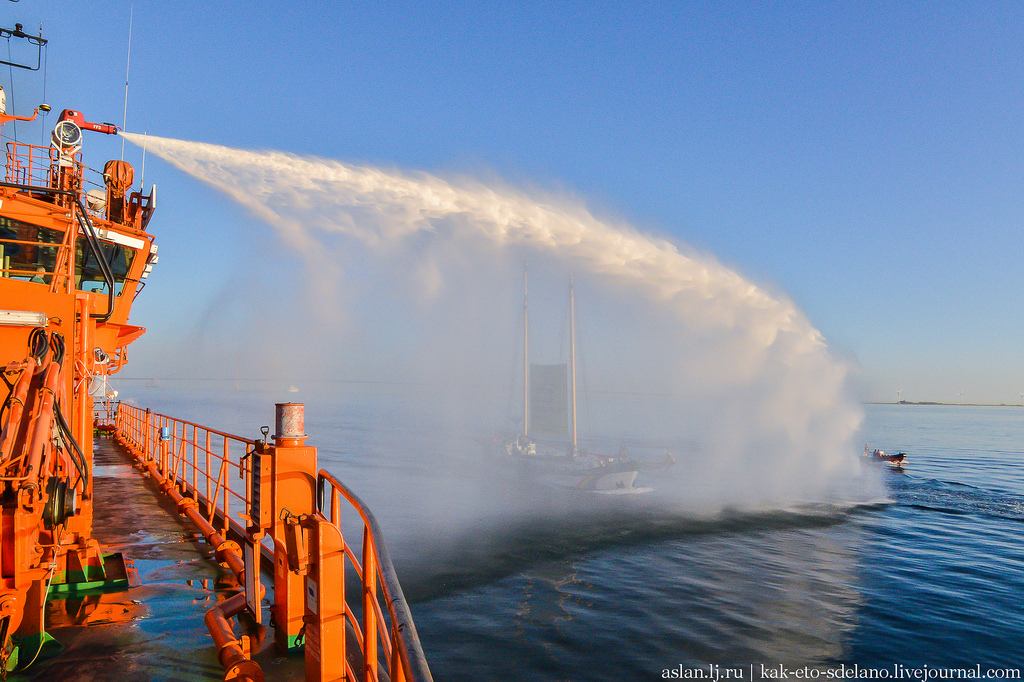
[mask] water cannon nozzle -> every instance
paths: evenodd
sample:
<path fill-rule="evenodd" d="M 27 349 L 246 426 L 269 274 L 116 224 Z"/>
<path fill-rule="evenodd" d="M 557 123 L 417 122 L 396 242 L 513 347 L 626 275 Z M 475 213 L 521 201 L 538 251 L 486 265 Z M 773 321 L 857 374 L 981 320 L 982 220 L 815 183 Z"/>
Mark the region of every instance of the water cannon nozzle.
<path fill-rule="evenodd" d="M 58 123 L 68 120 L 76 124 L 80 129 L 93 131 L 108 134 L 117 134 L 118 130 L 117 126 L 113 124 L 107 123 L 98 124 L 85 121 L 84 117 L 81 112 L 69 109 L 65 109 L 61 114 Z"/>

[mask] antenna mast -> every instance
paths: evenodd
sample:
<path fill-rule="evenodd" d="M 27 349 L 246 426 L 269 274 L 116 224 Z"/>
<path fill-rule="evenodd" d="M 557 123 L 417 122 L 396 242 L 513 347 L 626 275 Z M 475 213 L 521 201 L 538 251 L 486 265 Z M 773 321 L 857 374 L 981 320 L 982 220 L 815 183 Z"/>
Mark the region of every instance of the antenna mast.
<path fill-rule="evenodd" d="M 526 264 L 524 267 L 524 284 L 523 307 L 524 333 L 523 343 L 524 353 L 524 402 L 523 406 L 524 414 L 524 436 L 529 437 L 529 359 L 528 344 L 529 340 L 528 325 L 528 313 L 527 280 L 528 272 Z"/>
<path fill-rule="evenodd" d="M 124 130 L 126 126 L 128 99 L 129 80 L 130 70 L 130 64 L 131 44 L 133 25 L 133 4 L 130 9 L 130 16 L 126 68 L 126 76 L 123 119 L 122 130 Z M 121 159 L 123 162 L 124 156 L 125 141 L 122 136 L 122 142 Z"/>
<path fill-rule="evenodd" d="M 570 305 L 570 373 L 571 395 L 571 427 L 572 449 L 571 453 L 574 458 L 578 453 L 577 428 L 576 364 L 575 341 L 575 306 L 574 285 L 570 277 L 569 299 Z"/>

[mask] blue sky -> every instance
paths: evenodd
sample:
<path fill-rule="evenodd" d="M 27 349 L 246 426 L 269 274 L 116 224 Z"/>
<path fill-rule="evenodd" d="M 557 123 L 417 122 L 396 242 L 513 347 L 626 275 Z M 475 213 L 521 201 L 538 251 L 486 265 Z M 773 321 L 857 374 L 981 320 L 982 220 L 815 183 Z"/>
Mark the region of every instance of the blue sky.
<path fill-rule="evenodd" d="M 612 2 L 505 3 L 94 3 L 23 0 L 3 4 L 3 27 L 19 22 L 47 37 L 45 98 L 54 109 L 79 108 L 88 120 L 122 122 L 129 13 L 133 16 L 127 130 L 251 149 L 272 149 L 403 169 L 478 174 L 576 196 L 592 210 L 711 254 L 765 288 L 790 296 L 839 353 L 857 359 L 864 398 L 959 401 L 1022 401 L 1024 164 L 1024 6 L 1014 2 L 858 3 Z M 160 187 L 154 226 L 162 261 L 137 305 L 134 319 L 151 331 L 135 355 L 144 360 L 216 297 L 228 296 L 252 265 L 252 242 L 271 248 L 275 237 L 228 200 L 151 156 L 146 161 L 145 180 Z M 14 72 L 13 94 L 19 114 L 43 98 L 39 74 Z M 120 155 L 120 139 L 86 139 L 88 154 Z M 220 249 L 196 249 L 202 234 L 217 240 Z M 0 69 L 10 111 L 12 72 Z M 23 126 L 18 136 L 40 137 L 42 129 Z M 138 149 L 126 149 L 126 157 L 141 168 Z"/>

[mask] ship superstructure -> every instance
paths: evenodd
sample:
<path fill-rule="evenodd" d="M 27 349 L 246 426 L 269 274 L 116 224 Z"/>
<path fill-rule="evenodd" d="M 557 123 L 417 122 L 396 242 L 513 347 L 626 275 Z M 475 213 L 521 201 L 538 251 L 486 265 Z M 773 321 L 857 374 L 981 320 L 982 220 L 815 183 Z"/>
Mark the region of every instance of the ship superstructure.
<path fill-rule="evenodd" d="M 430 675 L 406 604 L 373 515 L 337 478 L 317 466 L 316 448 L 306 443 L 302 404 L 279 404 L 275 434 L 248 440 L 116 402 L 108 381 L 127 361 L 127 347 L 146 331 L 129 323 L 130 307 L 157 260 L 157 246 L 148 230 L 155 208 L 156 189 L 134 189 L 134 168 L 122 159 L 106 162 L 95 189 L 87 189 L 87 167 L 82 160 L 83 133 L 118 134 L 116 125 L 90 122 L 76 109 L 61 112 L 48 146 L 7 142 L 5 175 L 0 185 L 0 367 L 6 390 L 0 424 L 0 675 L 30 669 L 41 657 L 48 640 L 48 617 L 61 625 L 88 625 L 88 611 L 104 608 L 99 594 L 132 591 L 140 583 L 130 557 L 102 546 L 95 536 L 94 517 L 109 519 L 114 504 L 97 499 L 93 438 L 102 438 L 105 453 L 115 447 L 154 491 L 167 496 L 210 547 L 208 554 L 233 581 L 206 612 L 207 645 L 221 663 L 224 680 L 264 680 L 264 673 L 254 658 L 272 638 L 262 637 L 269 620 L 277 649 L 304 659 L 304 679 L 429 680 Z M 75 613 L 56 618 L 53 601 L 63 598 L 75 604 Z M 0 113 L 0 128 L 13 121 L 34 121 L 39 109 L 28 117 Z M 354 541 L 342 535 L 342 526 L 357 528 Z M 20 25 L 4 35 L 24 38 Z M 133 605 L 140 601 L 129 596 L 116 603 Z"/>
<path fill-rule="evenodd" d="M 82 127 L 110 134 L 117 132 L 114 126 L 87 123 L 78 111 L 65 110 L 54 130 L 52 146 L 7 143 L 6 173 L 0 187 L 0 360 L 9 394 L 5 402 L 0 437 L 0 633 L 6 652 L 40 646 L 45 630 L 42 616 L 47 596 L 65 586 L 106 581 L 111 571 L 123 579 L 124 567 L 106 566 L 98 544 L 92 538 L 93 509 L 91 472 L 94 398 L 107 398 L 107 378 L 125 363 L 127 346 L 145 331 L 128 323 L 129 310 L 137 290 L 156 261 L 156 247 L 146 229 L 153 212 L 155 193 L 132 192 L 133 168 L 124 161 L 110 161 L 104 169 L 104 190 L 87 192 L 83 188 Z M 0 115 L 0 126 L 15 120 L 33 120 L 34 116 Z"/>

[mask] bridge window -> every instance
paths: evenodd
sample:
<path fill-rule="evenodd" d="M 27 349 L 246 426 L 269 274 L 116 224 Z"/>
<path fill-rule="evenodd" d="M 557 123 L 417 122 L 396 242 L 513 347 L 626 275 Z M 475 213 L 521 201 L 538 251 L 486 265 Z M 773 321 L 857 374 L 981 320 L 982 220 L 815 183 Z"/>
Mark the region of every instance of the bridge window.
<path fill-rule="evenodd" d="M 76 239 L 76 288 L 85 291 L 99 293 L 107 293 L 107 285 L 95 255 L 83 236 Z M 123 285 L 136 253 L 135 249 L 128 248 L 100 240 L 101 250 L 111 269 L 115 283 L 115 295 L 120 295 L 123 289 Z"/>
<path fill-rule="evenodd" d="M 57 252 L 63 239 L 63 232 L 54 229 L 46 228 L 0 216 L 0 276 L 50 284 L 56 265 Z"/>

